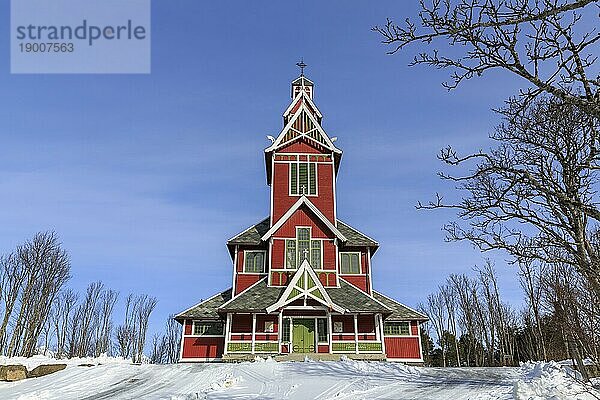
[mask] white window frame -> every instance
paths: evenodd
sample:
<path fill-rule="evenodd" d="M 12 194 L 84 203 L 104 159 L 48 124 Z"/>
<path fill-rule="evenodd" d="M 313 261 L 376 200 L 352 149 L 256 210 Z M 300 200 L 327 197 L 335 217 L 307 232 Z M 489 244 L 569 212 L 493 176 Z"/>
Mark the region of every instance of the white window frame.
<path fill-rule="evenodd" d="M 344 332 L 344 326 L 343 321 L 334 321 L 333 323 L 332 332 L 335 334 L 339 334 Z M 342 328 L 337 328 L 340 327 Z"/>
<path fill-rule="evenodd" d="M 258 274 L 263 275 L 267 273 L 267 267 L 266 269 L 267 262 L 266 251 L 264 250 L 244 250 L 244 254 L 243 269 L 242 273 L 245 274 L 254 274 L 254 275 Z M 246 269 L 247 253 L 263 253 L 263 272 L 257 272 L 247 271 Z"/>
<path fill-rule="evenodd" d="M 273 333 L 275 332 L 274 327 L 275 329 L 275 323 L 276 322 L 267 320 L 268 321 L 264 321 L 264 332 L 267 333 Z"/>
<path fill-rule="evenodd" d="M 309 197 L 318 197 L 319 192 L 318 175 L 318 168 L 319 162 L 315 161 L 310 161 L 310 154 L 306 154 L 307 159 L 306 161 L 300 160 L 300 155 L 298 155 L 296 160 L 288 162 L 288 193 L 290 197 L 298 197 L 302 196 L 299 179 L 299 164 L 302 163 L 311 164 L 315 164 L 315 194 L 304 194 L 304 196 Z M 293 194 L 291 189 L 292 177 L 292 164 L 296 164 L 296 175 L 297 173 L 296 181 L 297 189 L 298 193 Z M 307 166 L 308 170 L 307 172 L 309 185 L 310 183 L 310 166 Z M 310 193 L 310 188 L 308 190 Z"/>
<path fill-rule="evenodd" d="M 348 251 L 344 252 L 339 252 L 339 270 L 341 275 L 363 275 L 362 268 L 362 253 L 359 251 Z M 357 254 L 358 256 L 358 267 L 359 271 L 357 273 L 347 272 L 343 272 L 342 269 L 342 256 L 345 254 Z"/>

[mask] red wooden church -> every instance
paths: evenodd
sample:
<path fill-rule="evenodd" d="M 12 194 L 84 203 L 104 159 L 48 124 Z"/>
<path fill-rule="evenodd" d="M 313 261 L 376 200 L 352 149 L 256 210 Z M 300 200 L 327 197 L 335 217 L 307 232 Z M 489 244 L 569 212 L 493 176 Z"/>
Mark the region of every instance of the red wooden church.
<path fill-rule="evenodd" d="M 313 358 L 334 359 L 342 355 L 359 359 L 383 359 L 407 362 L 423 362 L 419 326 L 428 317 L 372 289 L 372 260 L 379 246 L 375 240 L 337 218 L 336 179 L 342 154 L 322 127 L 322 115 L 313 100 L 314 84 L 302 74 L 291 83 L 292 102 L 283 114 L 283 130 L 264 151 L 267 181 L 271 189 L 270 216 L 230 239 L 227 244 L 233 263 L 233 286 L 197 304 L 174 317 L 184 326 L 180 360 L 190 362 L 252 359 L 258 355 L 291 359 L 311 353 Z"/>

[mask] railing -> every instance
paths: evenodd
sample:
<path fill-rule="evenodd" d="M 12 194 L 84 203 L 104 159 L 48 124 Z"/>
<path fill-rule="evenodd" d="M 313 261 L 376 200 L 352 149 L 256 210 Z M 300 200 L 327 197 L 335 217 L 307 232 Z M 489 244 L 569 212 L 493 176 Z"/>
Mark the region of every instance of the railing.
<path fill-rule="evenodd" d="M 332 341 L 332 352 L 337 353 L 355 353 L 357 349 L 356 342 L 352 341 Z M 358 353 L 380 353 L 383 351 L 382 347 L 382 343 L 378 341 L 358 341 Z"/>
<path fill-rule="evenodd" d="M 252 343 L 247 341 L 233 341 L 227 343 L 227 351 L 231 353 L 252 353 Z M 270 353 L 279 351 L 279 345 L 277 341 L 256 341 L 254 344 L 254 353 Z"/>

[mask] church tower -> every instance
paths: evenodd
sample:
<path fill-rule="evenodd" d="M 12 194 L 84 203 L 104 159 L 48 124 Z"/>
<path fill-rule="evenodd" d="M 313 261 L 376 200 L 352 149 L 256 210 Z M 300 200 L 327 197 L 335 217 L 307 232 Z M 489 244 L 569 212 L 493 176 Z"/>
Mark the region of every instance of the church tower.
<path fill-rule="evenodd" d="M 291 82 L 291 101 L 283 114 L 283 127 L 276 136 L 268 136 L 271 143 L 264 151 L 267 183 L 270 187 L 270 212 L 268 217 L 229 239 L 227 244 L 233 263 L 232 287 L 186 310 L 175 317 L 184 327 L 181 361 L 198 361 L 252 359 L 257 354 L 290 356 L 294 353 L 307 354 L 350 355 L 354 358 L 375 360 L 422 361 L 419 325 L 428 318 L 373 289 L 371 258 L 380 246 L 376 241 L 337 218 L 336 180 L 343 152 L 335 146 L 336 138 L 328 135 L 323 126 L 323 115 L 314 102 L 315 84 L 304 75 L 305 63 L 296 64 L 302 69 L 300 75 Z"/>

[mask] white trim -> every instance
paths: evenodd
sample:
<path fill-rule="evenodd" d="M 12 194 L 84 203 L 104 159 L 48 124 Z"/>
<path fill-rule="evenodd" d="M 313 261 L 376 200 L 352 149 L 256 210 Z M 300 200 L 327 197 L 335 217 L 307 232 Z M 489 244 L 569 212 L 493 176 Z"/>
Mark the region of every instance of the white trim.
<path fill-rule="evenodd" d="M 336 185 L 337 175 L 335 169 L 334 153 L 331 154 L 332 164 L 332 181 L 333 201 L 334 221 L 336 221 L 336 228 L 337 226 L 337 200 Z"/>
<path fill-rule="evenodd" d="M 266 308 L 266 312 L 270 313 L 300 298 L 309 296 L 316 301 L 329 307 L 342 314 L 346 311 L 342 308 L 334 303 L 321 283 L 318 277 L 306 259 L 305 259 L 295 273 L 277 302 Z M 307 282 L 304 282 L 305 286 L 304 290 L 300 294 L 289 300 L 287 299 L 296 286 L 297 283 L 304 274 L 305 272 L 313 279 L 316 289 L 312 289 L 310 291 L 319 290 L 324 299 L 320 299 L 310 293 L 308 289 L 306 288 Z"/>
<path fill-rule="evenodd" d="M 183 321 L 182 328 L 182 332 L 180 342 L 180 346 L 179 359 L 180 361 L 183 357 L 184 344 L 185 330 L 187 320 L 184 319 Z"/>
<path fill-rule="evenodd" d="M 262 237 L 261 240 L 265 241 L 273 235 L 302 205 L 306 205 L 330 230 L 333 233 L 344 242 L 347 241 L 346 237 L 338 230 L 306 196 L 302 195 L 296 202 L 293 206 L 289 208 L 287 212 L 281 217 L 279 219 Z"/>
<path fill-rule="evenodd" d="M 420 325 L 417 321 L 417 331 L 419 350 L 421 360 L 425 359 L 424 358 L 423 356 L 422 341 L 420 331 Z M 412 326 L 411 328 L 411 334 L 412 332 Z"/>
<path fill-rule="evenodd" d="M 284 112 L 282 115 L 284 117 L 288 116 L 288 115 L 296 104 L 299 99 L 300 101 L 300 97 L 305 97 L 306 99 L 309 103 L 315 110 L 320 118 L 323 118 L 323 116 L 318 108 L 314 102 L 309 95 L 302 90 L 293 99 L 289 106 L 288 107 Z M 297 86 L 299 85 L 294 85 L 292 81 L 292 88 L 293 86 Z M 314 93 L 313 91 L 313 95 L 314 97 Z"/>
<path fill-rule="evenodd" d="M 282 353 L 283 337 L 283 312 L 280 311 L 278 317 L 278 353 L 280 354 Z"/>
<path fill-rule="evenodd" d="M 359 347 L 358 342 L 359 344 L 358 335 L 358 318 L 357 314 L 355 314 L 353 315 L 354 325 L 354 330 L 355 350 L 355 354 L 358 354 L 359 352 Z"/>
<path fill-rule="evenodd" d="M 331 313 L 328 310 L 327 314 L 328 322 L 329 344 L 329 353 L 332 354 L 333 352 L 333 345 L 332 347 L 333 341 L 333 329 Z"/>
<path fill-rule="evenodd" d="M 410 310 L 411 311 L 416 313 L 420 315 L 425 318 L 425 321 L 429 321 L 429 317 L 416 310 L 412 308 L 405 305 L 406 304 L 401 303 L 396 300 L 391 298 L 388 296 L 383 294 L 383 293 L 376 291 L 373 292 L 376 293 L 387 299 L 396 303 Z M 412 318 L 414 319 L 405 319 L 401 321 L 412 320 L 420 321 L 417 319 Z M 382 303 L 376 299 L 373 300 L 377 300 L 381 305 Z M 386 308 L 390 308 L 388 307 L 386 306 Z"/>
<path fill-rule="evenodd" d="M 230 339 L 231 329 L 232 314 L 231 313 L 227 313 L 226 317 L 225 334 L 224 347 L 223 354 L 226 355 L 228 351 L 228 344 Z"/>
<path fill-rule="evenodd" d="M 239 246 L 235 244 L 235 252 L 233 264 L 233 277 L 232 290 L 232 294 L 231 299 L 235 298 L 237 296 L 235 295 L 236 289 L 236 283 L 237 279 L 236 279 L 238 271 L 237 270 L 237 264 L 238 258 Z"/>
<path fill-rule="evenodd" d="M 267 274 L 266 269 L 266 261 L 267 251 L 265 250 L 255 250 L 249 249 L 251 250 L 243 250 L 244 257 L 242 269 L 242 274 L 249 274 L 258 275 Z M 263 272 L 247 272 L 246 269 L 246 254 L 251 252 L 258 253 L 258 252 L 263 253 Z"/>
<path fill-rule="evenodd" d="M 252 340 L 251 349 L 251 354 L 253 354 L 255 353 L 256 333 L 256 313 L 253 313 L 252 316 L 252 331 L 251 336 Z"/>
<path fill-rule="evenodd" d="M 304 103 L 302 103 L 294 115 L 289 120 L 282 130 L 281 130 L 276 139 L 270 146 L 265 149 L 265 153 L 275 151 L 285 145 L 289 145 L 298 139 L 304 137 L 330 150 L 335 153 L 342 153 L 342 151 L 335 146 L 322 127 L 317 121 Z M 300 133 L 295 137 L 287 142 L 283 143 L 283 139 L 288 131 L 299 117 L 302 113 L 304 110 L 311 121 L 312 121 L 316 129 L 323 137 L 326 143 L 319 142 L 311 137 L 306 133 Z"/>
<path fill-rule="evenodd" d="M 384 327 L 383 318 L 382 314 L 377 314 L 379 318 L 379 325 L 378 329 L 380 333 L 379 334 L 382 345 L 382 352 L 387 355 L 386 351 L 385 344 Z"/>
<path fill-rule="evenodd" d="M 419 359 L 413 358 L 386 358 L 387 361 L 394 362 L 424 362 L 423 358 Z"/>
<path fill-rule="evenodd" d="M 367 269 L 367 273 L 369 281 L 369 294 L 372 298 L 373 296 L 373 287 L 372 282 L 373 284 L 372 274 L 371 253 L 370 247 L 367 247 Z"/>

